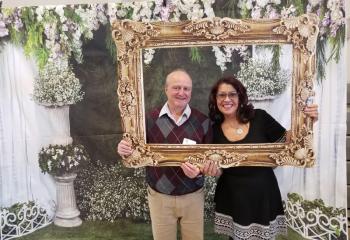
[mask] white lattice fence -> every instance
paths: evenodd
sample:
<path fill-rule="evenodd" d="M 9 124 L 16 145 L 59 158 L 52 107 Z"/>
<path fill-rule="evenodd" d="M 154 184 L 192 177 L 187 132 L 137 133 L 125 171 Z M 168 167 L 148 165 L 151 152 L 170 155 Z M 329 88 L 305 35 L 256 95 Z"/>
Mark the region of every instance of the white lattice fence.
<path fill-rule="evenodd" d="M 36 204 L 22 204 L 24 205 L 18 209 L 20 210 L 13 212 L 8 209 L 0 209 L 0 240 L 11 239 L 25 235 L 33 232 L 36 230 L 49 225 L 52 221 L 46 213 L 46 211 Z"/>
<path fill-rule="evenodd" d="M 347 220 L 345 214 L 340 214 L 335 217 L 329 217 L 323 212 L 318 208 L 309 211 L 305 211 L 302 207 L 300 201 L 295 202 L 287 201 L 285 207 L 286 216 L 288 225 L 293 229 L 299 233 L 304 237 L 308 239 L 318 239 L 327 240 L 346 239 L 347 233 Z"/>

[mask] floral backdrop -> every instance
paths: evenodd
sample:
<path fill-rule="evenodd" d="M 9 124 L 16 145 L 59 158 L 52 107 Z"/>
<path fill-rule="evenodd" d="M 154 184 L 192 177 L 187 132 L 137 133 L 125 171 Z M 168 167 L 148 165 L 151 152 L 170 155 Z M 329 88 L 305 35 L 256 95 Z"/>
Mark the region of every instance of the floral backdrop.
<path fill-rule="evenodd" d="M 78 63 L 83 62 L 82 49 L 83 42 L 93 38 L 94 31 L 98 29 L 100 25 L 108 25 L 116 19 L 132 19 L 138 21 L 177 21 L 183 19 L 198 19 L 206 17 L 223 16 L 235 18 L 251 18 L 255 19 L 264 18 L 272 19 L 299 15 L 310 12 L 318 14 L 320 21 L 320 34 L 317 47 L 318 51 L 317 55 L 320 78 L 324 76 L 323 65 L 332 58 L 339 59 L 340 50 L 344 43 L 345 33 L 345 8 L 343 0 L 311 0 L 307 1 L 295 0 L 235 0 L 227 1 L 215 10 L 216 4 L 214 0 L 191 0 L 187 1 L 175 0 L 164 1 L 157 0 L 153 1 L 82 5 L 63 6 L 65 5 L 28 7 L 9 9 L 2 9 L 0 16 L 0 41 L 3 42 L 8 40 L 14 43 L 23 45 L 26 54 L 35 56 L 40 68 L 44 67 L 49 60 L 56 60 L 62 58 L 67 60 L 71 57 Z M 217 58 L 217 65 L 225 71 L 225 63 L 230 61 L 230 57 L 233 51 L 244 51 L 244 49 L 228 47 L 223 49 L 217 47 L 213 49 Z M 325 46 L 328 42 L 331 46 L 332 50 L 329 55 L 325 55 Z M 108 45 L 112 55 L 116 54 L 111 40 Z M 146 52 L 146 59 L 150 58 L 151 52 Z"/>
<path fill-rule="evenodd" d="M 326 76 L 325 68 L 329 62 L 336 62 L 340 60 L 345 38 L 345 19 L 344 0 L 232 0 L 228 1 L 218 0 L 156 0 L 121 3 L 43 6 L 14 8 L 0 8 L 0 54 L 8 43 L 23 48 L 25 55 L 34 59 L 39 72 L 34 82 L 33 99 L 36 103 L 49 107 L 59 107 L 70 104 L 70 130 L 73 140 L 85 145 L 91 159 L 90 164 L 81 167 L 76 184 L 76 190 L 78 205 L 84 219 L 114 221 L 119 218 L 130 218 L 140 220 L 149 220 L 143 169 L 127 169 L 122 167 L 115 154 L 115 145 L 121 137 L 120 119 L 117 107 L 115 70 L 116 66 L 115 46 L 110 34 L 110 24 L 116 19 L 132 19 L 138 21 L 177 21 L 187 19 L 197 19 L 215 16 L 237 18 L 282 18 L 312 12 L 320 17 L 320 36 L 317 43 L 318 82 L 322 83 Z M 346 216 L 345 208 L 330 206 L 321 199 L 306 199 L 298 193 L 289 193 L 285 203 L 286 208 L 302 207 L 307 212 L 319 211 L 329 219 Z M 246 46 L 233 46 L 213 47 L 211 51 L 215 70 L 222 74 L 236 72 L 230 64 L 234 58 L 248 59 L 252 51 Z M 206 190 L 206 202 L 205 211 L 206 219 L 211 219 L 213 206 L 213 197 L 215 186 L 215 178 L 207 178 L 205 186 Z M 339 239 L 346 239 L 345 226 L 338 223 L 327 230 L 318 229 L 314 231 L 328 231 Z M 192 48 L 188 53 L 193 63 L 201 67 L 202 49 Z M 157 64 L 155 49 L 148 49 L 143 53 L 145 65 Z M 269 66 L 279 65 L 280 48 L 274 46 L 271 50 L 274 56 Z M 310 223 L 310 218 L 298 218 L 292 228 L 299 224 L 306 225 Z M 16 208 L 5 206 L 1 208 L 4 213 Z M 250 69 L 249 62 L 241 67 Z M 282 90 L 284 86 L 283 80 L 279 86 Z M 242 71 L 241 78 L 246 78 Z"/>

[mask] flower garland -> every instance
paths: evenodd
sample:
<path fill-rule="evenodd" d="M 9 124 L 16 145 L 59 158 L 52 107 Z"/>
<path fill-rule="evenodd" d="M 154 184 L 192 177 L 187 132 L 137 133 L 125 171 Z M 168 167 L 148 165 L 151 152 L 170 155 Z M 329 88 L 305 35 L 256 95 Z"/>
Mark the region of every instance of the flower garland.
<path fill-rule="evenodd" d="M 105 10 L 103 4 L 85 5 L 73 6 L 67 5 L 28 7 L 8 9 L 3 9 L 0 15 L 0 37 L 8 37 L 12 42 L 24 44 L 25 54 L 35 56 L 40 68 L 44 67 L 49 59 L 56 60 L 63 57 L 69 59 L 72 55 L 78 63 L 82 63 L 82 41 L 92 39 L 93 37 L 93 31 L 98 29 L 101 24 L 107 24 L 107 18 L 104 12 Z"/>
<path fill-rule="evenodd" d="M 124 19 L 128 18 L 137 21 L 147 22 L 156 21 L 168 21 L 175 22 L 185 18 L 191 20 L 201 19 L 206 17 L 211 18 L 215 16 L 215 14 L 212 6 L 215 0 L 170 0 L 166 1 L 166 5 L 164 5 L 163 0 L 156 0 L 154 1 L 138 2 L 130 3 L 130 2 L 119 4 L 121 3 L 108 3 L 108 16 L 111 22 L 117 19 Z M 145 49 L 143 55 L 145 64 L 150 64 L 155 53 L 155 49 Z"/>
<path fill-rule="evenodd" d="M 78 63 L 82 63 L 82 42 L 93 38 L 93 32 L 98 29 L 100 25 L 105 25 L 117 19 L 132 19 L 138 21 L 178 21 L 182 19 L 200 19 L 206 17 L 211 18 L 215 16 L 213 8 L 214 0 L 168 0 L 167 4 L 163 5 L 163 0 L 156 0 L 152 1 L 144 1 L 101 4 L 67 5 L 27 7 L 9 9 L 5 8 L 0 8 L 0 43 L 9 40 L 16 44 L 23 44 L 26 55 L 34 55 L 41 70 L 49 61 L 64 58 L 70 59 L 72 56 Z M 345 19 L 344 0 L 322 0 L 292 1 L 287 7 L 282 0 L 230 0 L 238 3 L 240 18 L 267 18 L 271 19 L 298 15 L 311 12 L 316 13 L 320 18 L 320 36 L 317 49 L 317 59 L 319 75 L 324 77 L 324 65 L 331 59 L 338 60 L 345 40 Z M 213 51 L 217 57 L 217 64 L 222 70 L 226 69 L 225 63 L 232 61 L 230 57 L 235 50 L 242 54 L 245 49 L 239 49 L 235 47 L 214 47 Z M 154 54 L 153 50 L 146 50 L 144 57 L 145 63 L 150 63 Z M 331 44 L 332 50 L 330 56 L 325 56 L 324 52 L 327 43 Z"/>
<path fill-rule="evenodd" d="M 252 18 L 256 19 L 261 18 L 267 18 L 271 19 L 280 18 L 285 18 L 291 16 L 297 16 L 306 13 L 314 13 L 318 15 L 320 19 L 320 35 L 318 39 L 316 57 L 317 61 L 318 75 L 319 79 L 323 79 L 325 75 L 324 68 L 327 62 L 332 59 L 339 60 L 341 54 L 341 50 L 345 40 L 345 8 L 344 0 L 325 0 L 289 1 L 295 4 L 284 6 L 281 0 L 239 0 L 238 7 L 239 7 L 242 18 Z M 332 50 L 329 56 L 325 56 L 325 48 L 328 42 L 330 45 Z"/>

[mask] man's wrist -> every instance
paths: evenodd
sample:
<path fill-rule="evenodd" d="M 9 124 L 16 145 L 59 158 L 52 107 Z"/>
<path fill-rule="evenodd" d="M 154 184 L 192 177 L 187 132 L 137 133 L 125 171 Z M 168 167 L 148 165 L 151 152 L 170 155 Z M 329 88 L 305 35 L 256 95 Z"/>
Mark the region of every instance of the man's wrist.
<path fill-rule="evenodd" d="M 205 176 L 201 173 L 203 172 L 199 172 L 199 173 L 196 177 L 196 178 L 200 178 Z"/>

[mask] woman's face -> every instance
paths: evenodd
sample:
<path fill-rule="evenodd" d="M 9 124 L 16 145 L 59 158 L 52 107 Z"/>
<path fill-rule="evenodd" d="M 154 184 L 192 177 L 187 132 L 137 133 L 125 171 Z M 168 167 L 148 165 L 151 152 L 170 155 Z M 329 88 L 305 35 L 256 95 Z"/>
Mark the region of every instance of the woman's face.
<path fill-rule="evenodd" d="M 239 100 L 238 93 L 234 87 L 230 84 L 222 83 L 223 84 L 219 85 L 216 97 L 216 100 L 217 106 L 219 110 L 224 116 L 225 117 L 229 117 L 236 116 L 236 114 L 239 104 Z"/>

